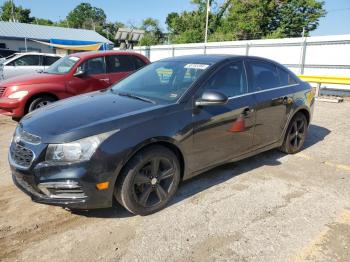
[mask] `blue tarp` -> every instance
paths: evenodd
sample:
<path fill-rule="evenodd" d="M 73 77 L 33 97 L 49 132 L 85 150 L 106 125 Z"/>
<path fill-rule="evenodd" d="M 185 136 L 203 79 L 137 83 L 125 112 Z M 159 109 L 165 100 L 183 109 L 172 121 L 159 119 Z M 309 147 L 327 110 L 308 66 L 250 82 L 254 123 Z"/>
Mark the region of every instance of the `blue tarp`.
<path fill-rule="evenodd" d="M 67 45 L 91 45 L 100 43 L 101 42 L 91 41 L 86 41 L 74 40 L 56 39 L 50 39 L 50 43 L 54 44 Z M 109 44 L 107 43 L 102 43 L 102 44 L 99 50 L 108 50 L 109 48 Z"/>

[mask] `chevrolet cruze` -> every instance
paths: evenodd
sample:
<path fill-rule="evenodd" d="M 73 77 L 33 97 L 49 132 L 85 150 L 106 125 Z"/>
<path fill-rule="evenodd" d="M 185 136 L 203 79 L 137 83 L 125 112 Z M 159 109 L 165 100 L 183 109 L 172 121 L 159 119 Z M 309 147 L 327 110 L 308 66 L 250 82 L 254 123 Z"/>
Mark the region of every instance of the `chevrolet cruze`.
<path fill-rule="evenodd" d="M 313 109 L 314 98 L 310 85 L 302 81 L 285 67 L 273 61 L 256 57 L 221 55 L 198 55 L 169 58 L 150 64 L 108 89 L 78 96 L 43 107 L 27 115 L 17 126 L 9 151 L 9 157 L 14 183 L 36 202 L 62 206 L 69 209 L 89 209 L 110 207 L 115 199 L 128 210 L 135 214 L 146 215 L 164 208 L 175 193 L 180 182 L 221 164 L 239 160 L 275 148 L 291 154 L 300 151 L 305 140 Z"/>

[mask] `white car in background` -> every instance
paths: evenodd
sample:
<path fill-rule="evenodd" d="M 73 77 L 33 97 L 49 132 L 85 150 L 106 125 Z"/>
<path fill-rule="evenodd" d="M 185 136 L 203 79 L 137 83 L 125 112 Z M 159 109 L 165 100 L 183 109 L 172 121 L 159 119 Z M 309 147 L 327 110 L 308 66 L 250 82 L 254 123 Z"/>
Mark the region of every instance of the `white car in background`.
<path fill-rule="evenodd" d="M 56 54 L 40 53 L 36 53 L 16 53 L 8 57 L 4 60 L 0 61 L 1 65 L 0 66 L 0 79 L 6 79 L 17 76 L 27 74 L 43 71 L 53 63 L 62 57 Z"/>

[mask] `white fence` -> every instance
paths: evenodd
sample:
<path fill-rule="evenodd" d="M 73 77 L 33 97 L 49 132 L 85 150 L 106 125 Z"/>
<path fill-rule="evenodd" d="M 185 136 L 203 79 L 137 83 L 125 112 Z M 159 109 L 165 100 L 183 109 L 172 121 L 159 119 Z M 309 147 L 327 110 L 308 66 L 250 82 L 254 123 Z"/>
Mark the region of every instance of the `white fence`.
<path fill-rule="evenodd" d="M 174 56 L 198 54 L 227 54 L 248 55 L 266 57 L 284 64 L 297 74 L 314 75 L 323 75 L 350 76 L 350 35 L 339 35 L 335 36 L 324 36 L 301 38 L 271 39 L 265 40 L 237 41 L 217 42 L 192 44 L 170 45 L 162 45 L 147 47 L 134 47 L 134 51 L 138 52 L 150 58 L 152 62 L 160 59 Z"/>

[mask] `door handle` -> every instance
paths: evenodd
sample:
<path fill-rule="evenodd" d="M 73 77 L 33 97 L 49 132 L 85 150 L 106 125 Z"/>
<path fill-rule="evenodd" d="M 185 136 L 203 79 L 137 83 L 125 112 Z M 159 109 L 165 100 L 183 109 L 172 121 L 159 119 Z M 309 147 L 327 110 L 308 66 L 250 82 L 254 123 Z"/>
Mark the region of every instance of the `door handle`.
<path fill-rule="evenodd" d="M 109 82 L 109 78 L 104 78 L 102 79 L 99 80 L 106 82 Z"/>
<path fill-rule="evenodd" d="M 282 98 L 282 103 L 285 105 L 289 103 L 289 98 L 286 96 Z"/>
<path fill-rule="evenodd" d="M 253 108 L 250 108 L 248 107 L 244 109 L 242 113 L 243 116 L 245 117 L 249 117 L 249 115 L 255 111 Z"/>

